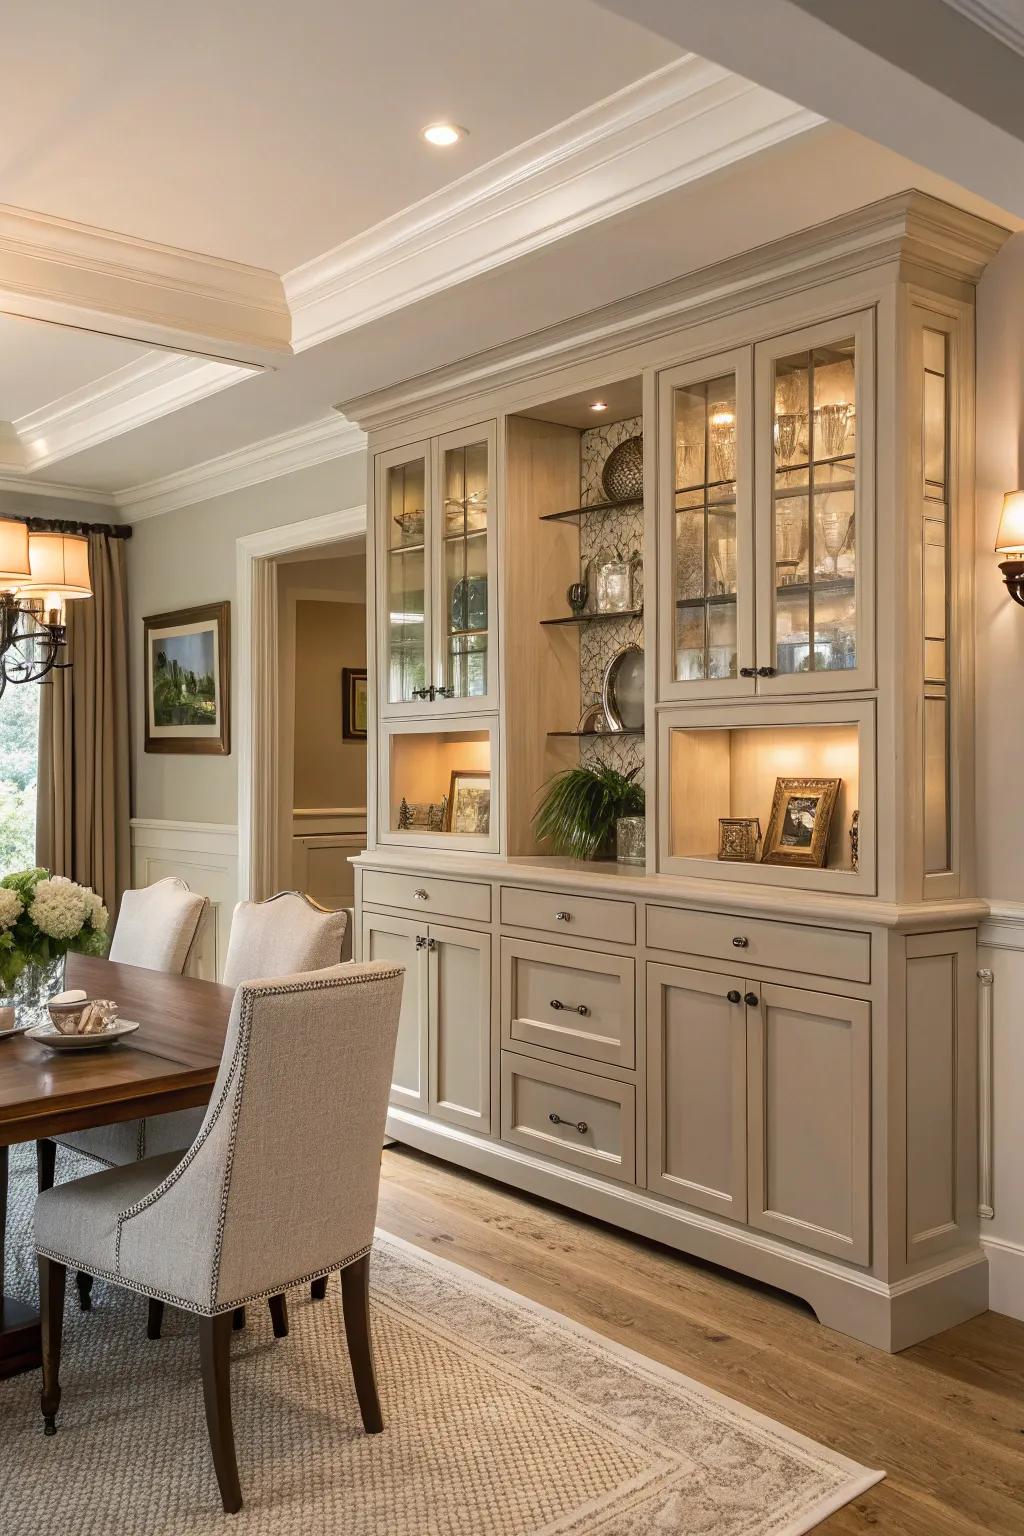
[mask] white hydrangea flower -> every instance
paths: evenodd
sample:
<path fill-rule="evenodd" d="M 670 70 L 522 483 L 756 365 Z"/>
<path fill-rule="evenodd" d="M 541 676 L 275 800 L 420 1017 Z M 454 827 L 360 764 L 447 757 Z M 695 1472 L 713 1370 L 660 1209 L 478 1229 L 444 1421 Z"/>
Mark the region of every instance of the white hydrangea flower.
<path fill-rule="evenodd" d="M 23 901 L 16 891 L 0 886 L 0 931 L 12 927 L 23 911 Z"/>
<path fill-rule="evenodd" d="M 29 909 L 29 916 L 39 929 L 48 936 L 60 940 L 72 939 L 79 933 L 90 912 L 85 889 L 69 879 L 57 876 L 38 882 L 34 899 Z"/>
<path fill-rule="evenodd" d="M 109 920 L 109 913 L 101 899 L 95 892 L 87 888 L 85 894 L 89 907 L 90 918 L 93 929 L 100 934 L 106 933 Z"/>

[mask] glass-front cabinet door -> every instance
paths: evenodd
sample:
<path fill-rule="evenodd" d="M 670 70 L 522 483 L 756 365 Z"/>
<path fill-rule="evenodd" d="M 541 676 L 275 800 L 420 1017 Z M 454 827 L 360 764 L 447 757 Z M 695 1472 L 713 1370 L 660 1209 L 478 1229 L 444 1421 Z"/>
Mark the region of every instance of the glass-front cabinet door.
<path fill-rule="evenodd" d="M 755 350 L 757 442 L 757 640 L 758 692 L 774 694 L 871 687 L 874 683 L 873 608 L 873 315 L 862 313 L 759 344 Z"/>
<path fill-rule="evenodd" d="M 431 461 L 429 440 L 379 456 L 377 467 L 378 541 L 383 557 L 379 564 L 383 586 L 380 631 L 381 657 L 380 700 L 383 713 L 392 713 L 424 700 L 431 684 L 429 549 L 431 514 Z"/>
<path fill-rule="evenodd" d="M 753 544 L 751 486 L 751 352 L 747 347 L 659 375 L 661 506 L 669 511 L 661 520 L 660 615 L 661 696 L 665 698 L 724 697 L 755 691 Z"/>
<path fill-rule="evenodd" d="M 497 708 L 494 594 L 496 590 L 494 519 L 495 427 L 490 422 L 378 455 L 376 479 L 379 589 L 380 707 L 382 716 L 440 716 Z"/>
<path fill-rule="evenodd" d="M 497 706 L 496 661 L 493 653 L 496 541 L 493 530 L 495 431 L 492 423 L 448 434 L 434 441 L 437 519 L 435 603 L 435 673 L 440 703 L 449 713 Z"/>

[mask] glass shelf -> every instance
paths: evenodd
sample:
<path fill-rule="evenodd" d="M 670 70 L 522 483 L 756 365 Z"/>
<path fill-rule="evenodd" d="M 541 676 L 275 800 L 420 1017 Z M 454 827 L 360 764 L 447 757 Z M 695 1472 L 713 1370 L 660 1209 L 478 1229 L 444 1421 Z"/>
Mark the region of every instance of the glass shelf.
<path fill-rule="evenodd" d="M 539 520 L 544 521 L 577 521 L 581 518 L 593 514 L 599 514 L 631 507 L 643 506 L 643 496 L 617 501 L 595 503 L 585 506 L 556 513 L 543 514 Z"/>
<path fill-rule="evenodd" d="M 578 625 L 586 623 L 641 617 L 643 613 L 642 607 L 633 609 L 584 612 L 578 615 L 570 615 L 553 618 L 541 619 L 540 624 L 547 626 Z"/>
<path fill-rule="evenodd" d="M 602 739 L 627 736 L 634 737 L 643 737 L 646 733 L 642 730 L 623 729 L 614 731 L 589 731 L 569 730 L 549 731 L 547 736 L 555 738 L 592 739 L 598 738 Z"/>

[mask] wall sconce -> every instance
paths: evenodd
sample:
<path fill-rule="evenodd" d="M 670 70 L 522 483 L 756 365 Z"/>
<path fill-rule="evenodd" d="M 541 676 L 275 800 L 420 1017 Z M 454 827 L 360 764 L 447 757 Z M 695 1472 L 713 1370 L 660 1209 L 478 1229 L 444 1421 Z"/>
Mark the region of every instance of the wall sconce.
<path fill-rule="evenodd" d="M 1005 493 L 995 547 L 995 552 L 1006 557 L 999 566 L 1011 597 L 1024 607 L 1024 490 L 1019 489 Z"/>

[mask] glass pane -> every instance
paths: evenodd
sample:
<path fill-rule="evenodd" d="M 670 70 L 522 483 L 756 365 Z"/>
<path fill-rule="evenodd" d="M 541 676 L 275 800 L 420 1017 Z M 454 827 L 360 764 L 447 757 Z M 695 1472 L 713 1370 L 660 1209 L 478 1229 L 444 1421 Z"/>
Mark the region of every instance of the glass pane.
<path fill-rule="evenodd" d="M 924 378 L 924 474 L 929 494 L 935 494 L 940 500 L 944 494 L 946 471 L 946 381 L 942 376 L 926 371 Z"/>
<path fill-rule="evenodd" d="M 924 587 L 925 675 L 927 681 L 940 682 L 946 681 L 947 569 L 944 520 L 927 516 L 924 521 L 923 578 Z"/>
<path fill-rule="evenodd" d="M 488 497 L 488 458 L 486 441 L 445 450 L 443 471 L 444 517 L 445 628 L 446 632 L 444 685 L 458 698 L 480 697 L 487 693 L 487 645 L 489 613 L 487 559 Z"/>
<path fill-rule="evenodd" d="M 856 666 L 857 560 L 855 518 L 856 450 L 856 364 L 854 340 L 848 339 L 779 359 L 775 365 L 773 443 L 775 458 L 775 666 L 780 673 L 844 670 Z"/>
<path fill-rule="evenodd" d="M 735 600 L 737 575 L 736 526 L 737 417 L 735 377 L 731 375 L 674 389 L 675 548 L 676 680 L 685 681 L 737 676 L 737 625 Z"/>
<path fill-rule="evenodd" d="M 924 704 L 924 861 L 927 874 L 946 871 L 950 865 L 948 806 L 948 736 L 947 701 L 944 691 L 925 695 Z"/>
<path fill-rule="evenodd" d="M 947 490 L 950 408 L 947 381 L 948 337 L 942 332 L 924 328 L 922 338 L 924 369 L 922 383 L 923 429 L 922 537 L 923 701 L 924 818 L 923 856 L 926 874 L 949 870 L 951 857 L 950 809 L 950 723 L 948 693 L 949 587 L 947 536 L 948 518 Z"/>
<path fill-rule="evenodd" d="M 410 701 L 427 682 L 425 619 L 425 462 L 420 459 L 388 469 L 386 491 L 388 542 L 389 661 L 388 669 L 388 697 L 391 702 Z"/>

